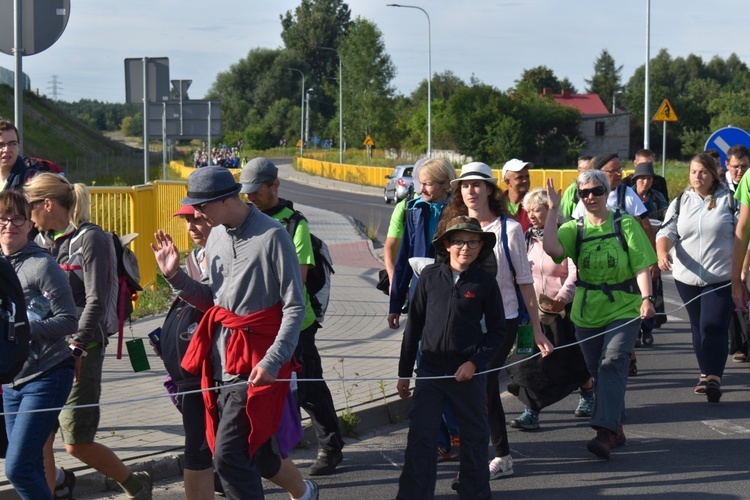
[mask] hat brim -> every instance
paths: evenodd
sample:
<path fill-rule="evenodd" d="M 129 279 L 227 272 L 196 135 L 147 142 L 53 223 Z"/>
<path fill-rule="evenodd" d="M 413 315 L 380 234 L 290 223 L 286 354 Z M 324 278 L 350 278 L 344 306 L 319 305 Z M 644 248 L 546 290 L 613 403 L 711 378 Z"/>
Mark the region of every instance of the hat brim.
<path fill-rule="evenodd" d="M 194 207 L 191 205 L 183 205 L 180 209 L 173 214 L 173 217 L 182 216 L 194 215 L 195 213 Z"/>
<path fill-rule="evenodd" d="M 433 245 L 439 250 L 444 250 L 444 246 L 442 242 L 450 238 L 451 235 L 460 232 L 466 232 L 479 235 L 485 244 L 485 247 L 494 248 L 496 244 L 497 240 L 495 233 L 490 231 L 478 231 L 469 227 L 470 228 L 459 226 L 449 229 L 433 240 Z"/>
<path fill-rule="evenodd" d="M 223 193 L 219 195 L 211 197 L 195 197 L 187 196 L 179 202 L 183 205 L 194 205 L 216 201 L 222 200 L 238 194 L 240 192 L 242 185 L 236 182 L 236 186 L 231 191 Z"/>
<path fill-rule="evenodd" d="M 450 181 L 451 188 L 454 188 L 459 185 L 459 183 L 463 181 L 474 180 L 481 180 L 494 185 L 498 185 L 498 179 L 494 177 L 485 177 L 480 175 L 470 174 L 465 176 L 454 179 Z"/>
<path fill-rule="evenodd" d="M 254 182 L 252 183 L 241 183 L 241 187 L 240 192 L 242 194 L 252 194 L 256 192 L 265 182 Z"/>

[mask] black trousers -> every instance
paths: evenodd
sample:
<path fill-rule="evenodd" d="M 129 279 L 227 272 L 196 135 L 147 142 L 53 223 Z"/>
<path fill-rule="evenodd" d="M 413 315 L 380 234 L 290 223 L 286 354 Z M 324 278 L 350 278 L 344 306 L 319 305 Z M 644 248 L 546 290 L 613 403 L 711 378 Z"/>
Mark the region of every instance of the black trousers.
<path fill-rule="evenodd" d="M 325 382 L 307 382 L 299 381 L 298 386 L 298 397 L 300 405 L 309 415 L 319 443 L 319 448 L 331 452 L 341 451 L 344 445 L 335 408 L 330 391 Z M 303 369 L 300 375 L 300 379 L 323 379 L 323 372 L 321 358 L 315 343 L 315 335 L 320 325 L 315 321 L 311 326 L 303 330 L 300 334 L 298 344 L 298 352 Z"/>
<path fill-rule="evenodd" d="M 423 380 L 419 378 L 433 375 L 418 368 L 413 399 L 404 465 L 399 481 L 398 500 L 434 499 L 437 474 L 435 454 L 444 405 L 448 403 L 453 411 L 461 433 L 459 498 L 469 500 L 490 499 L 489 474 L 487 463 L 488 428 L 486 402 L 486 375 L 479 375 L 466 382 L 458 382 L 454 379 Z"/>
<path fill-rule="evenodd" d="M 506 418 L 500 395 L 499 378 L 500 371 L 487 374 L 487 399 L 489 418 L 490 437 L 496 457 L 507 456 L 510 452 L 506 422 Z M 489 363 L 486 369 L 493 369 L 502 366 L 506 361 L 516 339 L 518 327 L 518 319 L 506 319 L 506 335 L 504 343 Z M 463 431 L 458 425 L 461 432 L 461 438 L 463 446 Z"/>

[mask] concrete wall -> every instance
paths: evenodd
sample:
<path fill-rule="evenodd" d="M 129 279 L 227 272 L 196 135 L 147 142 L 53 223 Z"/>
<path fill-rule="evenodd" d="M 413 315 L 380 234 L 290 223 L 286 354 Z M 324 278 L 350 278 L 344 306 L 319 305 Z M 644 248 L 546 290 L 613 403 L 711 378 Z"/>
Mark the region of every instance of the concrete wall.
<path fill-rule="evenodd" d="M 580 128 L 581 133 L 586 141 L 586 143 L 581 152 L 582 155 L 588 155 L 595 156 L 604 153 L 617 153 L 621 158 L 625 159 L 629 158 L 630 131 L 630 117 L 629 113 L 615 113 L 617 114 L 597 115 L 589 115 L 583 116 Z M 596 122 L 604 122 L 604 136 L 596 136 Z"/>

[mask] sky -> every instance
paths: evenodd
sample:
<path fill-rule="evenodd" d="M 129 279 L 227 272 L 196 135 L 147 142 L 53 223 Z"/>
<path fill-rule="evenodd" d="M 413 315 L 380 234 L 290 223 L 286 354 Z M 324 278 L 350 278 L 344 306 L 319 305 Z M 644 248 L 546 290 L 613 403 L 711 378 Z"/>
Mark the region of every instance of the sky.
<path fill-rule="evenodd" d="M 23 69 L 40 93 L 51 96 L 53 75 L 57 76 L 59 97 L 67 102 L 86 98 L 109 102 L 125 102 L 124 58 L 169 57 L 171 79 L 192 79 L 189 95 L 194 99 L 203 98 L 219 72 L 225 71 L 255 47 L 282 48 L 280 16 L 298 5 L 300 0 L 130 0 L 124 1 L 72 0 L 68 25 L 58 40 L 46 51 L 23 58 Z M 525 69 L 541 65 L 551 68 L 560 79 L 567 76 L 581 93 L 586 89 L 585 79 L 591 79 L 595 59 L 605 47 L 622 68 L 623 84 L 646 59 L 646 0 L 423 0 L 408 3 L 425 8 L 431 19 L 432 72 L 450 70 L 466 82 L 473 76 L 504 91 L 512 87 Z M 734 52 L 746 63 L 750 63 L 747 22 L 748 0 L 651 0 L 651 56 L 664 47 L 674 57 L 697 54 L 707 61 L 716 55 L 725 58 Z M 381 30 L 387 50 L 398 72 L 392 83 L 399 94 L 409 95 L 427 76 L 428 31 L 426 15 L 415 9 L 385 7 L 391 0 L 349 0 L 352 19 L 360 16 L 374 22 Z M 0 66 L 13 70 L 14 60 L 12 56 L 0 53 Z M 0 9 L 7 9 L 12 2 L 4 0 Z"/>

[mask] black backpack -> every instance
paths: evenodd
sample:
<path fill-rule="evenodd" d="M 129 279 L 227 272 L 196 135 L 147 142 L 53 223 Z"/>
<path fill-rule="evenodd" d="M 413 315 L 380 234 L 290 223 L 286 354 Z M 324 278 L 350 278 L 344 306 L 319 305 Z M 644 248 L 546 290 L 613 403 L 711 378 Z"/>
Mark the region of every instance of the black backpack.
<path fill-rule="evenodd" d="M 5 384 L 10 383 L 22 368 L 29 355 L 30 330 L 26 313 L 26 307 L 22 288 L 13 266 L 5 258 L 0 258 L 0 281 L 3 285 L 0 289 L 0 383 Z"/>
<path fill-rule="evenodd" d="M 305 283 L 313 311 L 315 312 L 316 318 L 319 323 L 323 322 L 330 298 L 331 280 L 330 276 L 335 273 L 333 268 L 329 250 L 327 244 L 311 233 L 310 234 L 313 250 L 313 254 L 315 266 L 308 269 L 307 277 Z M 298 225 L 301 220 L 307 220 L 301 212 L 294 210 L 292 214 L 287 218 L 281 219 L 280 222 L 286 226 L 287 231 L 293 239 Z"/>

